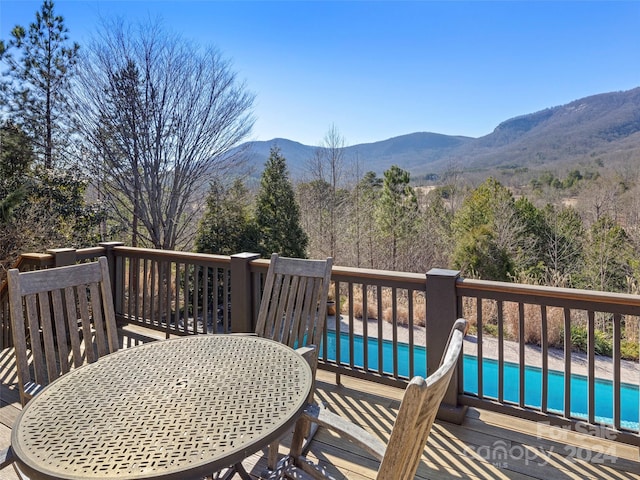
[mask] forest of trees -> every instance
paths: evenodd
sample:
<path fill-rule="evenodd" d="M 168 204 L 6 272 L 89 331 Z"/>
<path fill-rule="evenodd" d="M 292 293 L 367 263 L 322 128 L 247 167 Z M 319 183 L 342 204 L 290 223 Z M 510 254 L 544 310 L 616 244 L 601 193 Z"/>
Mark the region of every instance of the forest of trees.
<path fill-rule="evenodd" d="M 117 240 L 137 246 L 228 254 L 246 251 L 318 258 L 332 256 L 336 265 L 418 272 L 435 267 L 461 269 L 462 275 L 494 280 L 638 293 L 640 276 L 639 168 L 613 172 L 595 160 L 557 172 L 528 172 L 527 182 L 499 171 L 487 178 L 453 165 L 429 186 L 417 186 L 408 172 L 392 164 L 381 176 L 366 169 L 366 158 L 346 158 L 345 140 L 333 124 L 307 165 L 304 180 L 290 179 L 286 159 L 274 144 L 257 185 L 244 169 L 242 151 L 235 149 L 251 133 L 253 96 L 230 68 L 230 63 L 215 48 L 200 48 L 154 23 L 137 26 L 107 21 L 88 45 L 73 43 L 51 0 L 45 0 L 30 26 L 13 28 L 9 40 L 0 42 L 0 223 L 0 258 L 5 269 L 21 252 L 60 247 L 94 246 L 98 241 Z"/>
<path fill-rule="evenodd" d="M 411 186 L 410 173 L 392 165 L 380 179 L 374 172 L 366 172 L 359 178 L 340 177 L 334 187 L 329 179 L 321 178 L 296 183 L 295 203 L 283 194 L 280 200 L 282 218 L 298 217 L 306 237 L 291 227 L 284 230 L 301 245 L 308 241 L 308 248 L 301 254 L 316 258 L 332 255 L 338 265 L 416 272 L 424 272 L 434 267 L 460 269 L 465 276 L 493 280 L 632 293 L 638 293 L 640 247 L 637 214 L 636 184 L 624 186 L 614 172 L 572 182 L 571 196 L 548 201 L 554 194 L 539 187 L 539 180 L 532 181 L 528 189 L 532 196 L 517 195 L 492 176 L 475 185 L 465 183 L 463 174 L 456 176 L 457 185 L 444 184 L 427 188 Z M 266 207 L 265 185 L 274 183 L 270 158 L 257 195 L 252 197 L 247 186 L 239 180 L 226 189 L 213 184 L 207 200 L 207 218 L 228 219 L 220 223 L 202 222 L 199 227 L 198 251 L 223 252 L 254 251 L 269 255 L 260 240 L 275 224 L 272 218 L 266 222 L 255 213 Z M 272 250 L 285 250 L 284 239 L 272 244 Z M 342 159 L 343 172 L 355 171 L 346 159 Z M 240 204 L 243 221 L 231 220 L 239 216 Z M 280 158 L 278 150 L 274 148 L 271 155 Z M 274 192 L 284 187 L 271 187 Z M 216 237 L 217 242 L 205 240 Z M 251 234 L 237 234 L 248 230 Z"/>

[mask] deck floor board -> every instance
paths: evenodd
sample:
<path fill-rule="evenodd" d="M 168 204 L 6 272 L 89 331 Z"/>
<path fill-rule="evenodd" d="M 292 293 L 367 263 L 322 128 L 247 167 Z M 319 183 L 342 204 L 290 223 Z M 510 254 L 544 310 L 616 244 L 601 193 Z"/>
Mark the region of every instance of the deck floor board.
<path fill-rule="evenodd" d="M 434 426 L 416 476 L 419 480 L 480 479 L 550 480 L 579 479 L 640 479 L 640 448 L 583 433 L 572 432 L 482 409 L 470 408 L 461 426 L 438 421 Z M 400 389 L 342 376 L 340 386 L 335 383 L 335 374 L 320 370 L 317 379 L 316 400 L 325 404 L 328 408 L 382 438 L 388 438 L 403 393 Z M 336 479 L 365 480 L 374 479 L 378 464 L 369 454 L 321 428 L 312 443 L 309 455 L 312 460 L 319 461 Z M 20 412 L 12 350 L 1 350 L 0 358 L 0 449 L 9 446 L 11 427 Z M 120 333 L 125 348 L 154 339 L 164 338 L 163 333 L 129 327 Z M 257 479 L 266 467 L 266 449 L 247 458 L 243 465 Z M 17 476 L 11 467 L 0 471 L 0 480 L 16 480 Z M 286 453 L 286 437 L 280 448 L 281 453 Z"/>

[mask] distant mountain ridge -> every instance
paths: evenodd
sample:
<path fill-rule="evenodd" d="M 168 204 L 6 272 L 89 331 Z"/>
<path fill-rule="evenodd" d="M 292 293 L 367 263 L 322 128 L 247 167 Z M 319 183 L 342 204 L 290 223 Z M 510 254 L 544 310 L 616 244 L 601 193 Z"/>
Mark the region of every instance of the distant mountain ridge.
<path fill-rule="evenodd" d="M 616 165 L 640 159 L 640 87 L 628 91 L 605 93 L 579 99 L 567 104 L 512 118 L 501 123 L 488 135 L 477 138 L 422 132 L 411 133 L 381 141 L 344 147 L 345 158 L 360 160 L 363 171 L 372 170 L 379 174 L 394 164 L 411 172 L 412 176 L 440 172 L 453 164 L 464 170 L 478 170 L 505 167 L 553 168 L 597 159 L 604 164 Z M 268 141 L 255 141 L 244 144 L 246 158 L 260 173 L 272 146 L 278 146 L 286 159 L 293 177 L 303 178 L 308 163 L 319 147 L 306 145 L 287 139 L 278 138 Z"/>

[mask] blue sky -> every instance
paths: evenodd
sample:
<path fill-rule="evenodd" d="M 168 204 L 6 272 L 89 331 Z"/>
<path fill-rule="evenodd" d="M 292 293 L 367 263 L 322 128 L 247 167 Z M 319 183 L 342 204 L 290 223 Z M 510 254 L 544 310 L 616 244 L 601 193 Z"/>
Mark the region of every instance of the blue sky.
<path fill-rule="evenodd" d="M 64 17 L 72 39 L 83 45 L 94 33 L 101 17 L 122 16 L 136 22 L 151 18 L 162 18 L 167 28 L 203 45 L 216 45 L 256 97 L 255 110 L 256 122 L 252 139 L 265 140 L 280 137 L 318 146 L 333 123 L 349 145 L 371 142 L 418 131 L 477 137 L 490 133 L 501 121 L 598 93 L 631 89 L 640 86 L 640 1 L 499 2 L 365 1 L 171 1 L 57 0 L 56 11 Z M 14 24 L 29 25 L 42 1 L 20 0 L 0 0 L 0 38 L 7 40 Z"/>

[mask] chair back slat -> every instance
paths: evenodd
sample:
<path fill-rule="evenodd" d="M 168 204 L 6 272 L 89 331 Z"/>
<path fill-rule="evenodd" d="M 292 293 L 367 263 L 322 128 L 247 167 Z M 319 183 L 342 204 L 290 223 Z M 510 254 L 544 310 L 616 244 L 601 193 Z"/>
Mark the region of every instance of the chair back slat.
<path fill-rule="evenodd" d="M 79 367 L 84 363 L 83 358 L 81 344 L 80 332 L 78 328 L 78 324 L 77 303 L 75 299 L 75 289 L 72 287 L 68 287 L 63 290 L 66 308 L 63 311 L 66 318 L 69 338 L 71 345 L 73 360 L 73 367 Z M 83 328 L 87 328 L 86 324 L 81 327 Z"/>
<path fill-rule="evenodd" d="M 36 391 L 70 370 L 87 362 L 94 362 L 100 357 L 118 349 L 118 340 L 108 267 L 106 258 L 102 257 L 96 262 L 21 273 L 15 269 L 8 271 L 8 281 L 12 327 L 21 399 L 23 405 L 32 397 L 30 392 Z"/>
<path fill-rule="evenodd" d="M 309 325 L 308 332 L 309 338 L 307 343 L 319 346 L 324 330 L 324 326 L 326 322 L 326 316 L 328 289 L 330 281 L 326 281 L 318 278 L 310 278 L 305 297 L 306 306 L 305 311 L 311 311 L 316 303 L 320 302 L 321 307 L 318 315 L 313 316 L 309 316 Z M 305 332 L 301 332 L 303 335 Z"/>
<path fill-rule="evenodd" d="M 29 367 L 27 359 L 26 340 L 26 331 L 24 327 L 20 328 L 16 328 L 16 323 L 20 324 L 24 324 L 24 316 L 21 315 L 21 320 L 17 322 L 12 321 L 13 325 L 12 332 L 16 361 L 17 372 L 23 372 L 28 371 Z M 17 291 L 12 296 L 12 285 L 16 285 L 18 272 L 16 269 L 10 269 L 7 274 L 9 294 L 9 307 L 11 312 L 20 311 L 23 315 L 23 299 Z M 21 386 L 24 384 L 20 381 Z"/>
<path fill-rule="evenodd" d="M 276 290 L 274 290 L 275 296 L 274 294 L 272 302 L 275 302 L 275 308 L 270 310 L 269 315 L 268 322 L 272 328 L 271 333 L 272 338 L 278 338 L 279 332 L 283 331 L 283 322 L 284 313 L 286 309 L 285 305 L 288 300 L 288 294 L 290 286 L 290 279 L 287 277 L 282 275 L 278 275 L 278 279 L 275 284 Z"/>
<path fill-rule="evenodd" d="M 76 287 L 76 300 L 78 307 L 78 318 L 80 319 L 82 326 L 82 331 L 83 337 L 81 341 L 81 346 L 84 339 L 84 335 L 88 333 L 91 335 L 93 328 L 92 320 L 90 315 L 89 304 L 86 293 L 81 291 Z M 98 357 L 94 348 L 86 348 L 84 352 L 89 363 L 92 363 L 96 361 Z M 88 347 L 88 344 L 84 345 Z"/>
<path fill-rule="evenodd" d="M 275 340 L 293 347 L 317 345 L 323 335 L 326 313 L 326 306 L 333 259 L 321 260 L 311 260 L 282 257 L 274 253 L 266 276 L 255 333 L 261 336 Z"/>
<path fill-rule="evenodd" d="M 305 287 L 307 283 L 306 278 L 302 277 L 295 277 L 295 282 L 292 282 L 291 288 L 289 292 L 290 297 L 287 308 L 288 328 L 282 333 L 286 336 L 281 340 L 289 345 L 304 345 L 299 338 L 299 334 L 300 330 L 306 328 L 307 322 L 301 320 L 305 318 L 304 305 L 304 297 Z M 315 315 L 315 311 L 310 313 Z"/>
<path fill-rule="evenodd" d="M 93 317 L 95 328 L 95 340 L 97 347 L 97 352 L 99 357 L 108 354 L 109 350 L 106 333 L 103 320 L 102 308 L 98 308 L 93 311 Z M 95 298 L 99 298 L 100 294 L 98 284 L 92 283 L 89 287 L 89 289 L 92 301 Z"/>
<path fill-rule="evenodd" d="M 46 376 L 45 377 L 47 370 L 44 355 L 43 346 L 40 340 L 39 331 L 40 327 L 38 311 L 38 299 L 36 294 L 29 294 L 25 299 L 26 313 L 29 327 L 30 339 L 33 340 L 31 337 L 31 332 L 35 332 L 35 341 L 29 342 L 32 343 L 31 350 L 33 358 L 33 362 L 35 370 L 34 375 L 37 383 L 48 383 Z M 12 331 L 16 330 L 15 326 L 12 324 Z"/>
<path fill-rule="evenodd" d="M 64 311 L 64 305 L 62 301 L 62 294 L 60 290 L 55 290 L 51 292 L 52 310 L 54 319 L 55 331 L 58 332 L 62 332 L 66 330 L 66 327 Z M 65 373 L 69 371 L 69 350 L 65 341 L 58 344 L 58 359 L 61 371 Z"/>
<path fill-rule="evenodd" d="M 402 480 L 414 479 L 421 457 L 440 404 L 445 394 L 456 366 L 459 360 L 467 325 L 465 320 L 460 319 L 456 321 L 451 332 L 444 355 L 438 370 L 426 379 L 419 377 L 414 377 L 410 382 L 406 390 L 382 461 L 376 478 L 381 480 L 391 478 Z"/>
<path fill-rule="evenodd" d="M 46 383 L 49 383 L 58 377 L 58 371 L 56 349 L 54 337 L 54 330 L 51 315 L 50 301 L 48 295 L 36 294 L 38 299 L 41 340 L 44 347 L 44 354 L 47 372 Z M 30 337 L 35 338 L 32 332 Z"/>
<path fill-rule="evenodd" d="M 111 288 L 110 274 L 107 260 L 106 257 L 98 262 L 100 269 L 100 274 L 102 281 L 98 282 L 100 290 L 100 300 L 96 302 L 101 303 L 104 316 L 104 329 L 107 339 L 107 352 L 116 352 L 119 348 L 119 342 L 115 319 L 115 310 L 113 302 L 113 296 Z"/>

